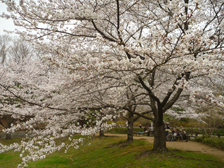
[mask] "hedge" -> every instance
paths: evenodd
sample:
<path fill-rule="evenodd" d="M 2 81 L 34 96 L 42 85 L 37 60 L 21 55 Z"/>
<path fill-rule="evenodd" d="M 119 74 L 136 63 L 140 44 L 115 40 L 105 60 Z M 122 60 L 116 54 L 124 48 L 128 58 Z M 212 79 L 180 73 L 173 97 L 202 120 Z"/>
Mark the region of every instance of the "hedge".
<path fill-rule="evenodd" d="M 221 138 L 209 136 L 202 136 L 200 137 L 196 137 L 196 139 L 194 139 L 198 142 L 201 142 L 205 144 L 209 145 L 213 147 L 215 147 L 219 149 L 224 150 L 224 138 Z"/>

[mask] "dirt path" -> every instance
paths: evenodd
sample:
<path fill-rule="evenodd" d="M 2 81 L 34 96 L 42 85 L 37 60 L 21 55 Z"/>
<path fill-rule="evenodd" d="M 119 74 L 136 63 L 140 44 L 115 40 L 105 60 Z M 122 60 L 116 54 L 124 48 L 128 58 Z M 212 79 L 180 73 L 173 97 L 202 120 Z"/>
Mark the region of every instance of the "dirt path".
<path fill-rule="evenodd" d="M 173 141 L 169 142 L 168 140 L 167 145 L 167 147 L 170 148 L 178 149 L 182 150 L 187 151 L 199 152 L 213 155 L 220 158 L 224 163 L 224 151 L 211 147 L 207 146 L 197 142 L 191 141 L 186 142 L 184 141 L 176 142 L 178 141 Z M 134 136 L 134 139 L 143 139 L 149 141 L 151 143 L 153 143 L 154 139 L 154 137 L 140 136 Z M 128 136 L 125 134 L 104 134 L 107 136 L 117 136 L 126 138 Z"/>

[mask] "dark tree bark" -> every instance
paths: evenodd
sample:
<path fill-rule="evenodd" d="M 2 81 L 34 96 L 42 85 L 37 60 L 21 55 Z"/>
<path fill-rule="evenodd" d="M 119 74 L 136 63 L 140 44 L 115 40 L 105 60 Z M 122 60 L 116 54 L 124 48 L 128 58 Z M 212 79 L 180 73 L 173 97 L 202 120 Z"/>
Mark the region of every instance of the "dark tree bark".
<path fill-rule="evenodd" d="M 100 126 L 99 136 L 101 137 L 105 136 L 104 133 L 104 129 L 101 127 L 103 123 L 101 123 Z M 102 116 L 101 115 L 101 117 L 102 117 Z"/>
<path fill-rule="evenodd" d="M 100 129 L 99 136 L 101 137 L 106 136 L 104 134 L 104 130 L 102 129 Z"/>
<path fill-rule="evenodd" d="M 127 141 L 128 143 L 132 143 L 133 141 L 133 121 L 134 123 L 133 114 L 132 112 L 128 112 L 128 126 L 127 137 Z"/>
<path fill-rule="evenodd" d="M 5 128 L 10 128 L 12 123 L 16 122 L 14 121 L 16 120 L 12 118 L 11 115 L 5 115 L 1 118 L 0 119 L 0 124 Z M 10 140 L 11 138 L 11 133 L 7 134 L 6 132 L 6 140 Z"/>
<path fill-rule="evenodd" d="M 153 151 L 158 152 L 164 152 L 168 151 L 167 146 L 166 148 L 166 143 L 165 128 L 163 120 L 163 115 L 157 115 L 159 116 L 155 117 L 154 124 L 155 128 L 154 133 L 154 138 Z"/>
<path fill-rule="evenodd" d="M 150 113 L 148 112 L 150 111 L 143 112 L 141 115 L 135 112 L 136 108 L 136 106 L 133 107 L 128 107 L 130 108 L 126 110 L 128 110 L 128 118 L 126 118 L 128 122 L 128 126 L 127 130 L 128 128 L 127 135 L 127 143 L 132 143 L 133 141 L 133 137 L 134 129 L 133 131 L 134 126 L 134 122 L 138 120 L 141 117 L 148 119 L 150 118 L 144 116 L 144 114 Z M 138 115 L 134 117 L 134 114 Z"/>
<path fill-rule="evenodd" d="M 8 140 L 11 140 L 11 133 L 6 133 L 6 138 L 4 139 Z"/>

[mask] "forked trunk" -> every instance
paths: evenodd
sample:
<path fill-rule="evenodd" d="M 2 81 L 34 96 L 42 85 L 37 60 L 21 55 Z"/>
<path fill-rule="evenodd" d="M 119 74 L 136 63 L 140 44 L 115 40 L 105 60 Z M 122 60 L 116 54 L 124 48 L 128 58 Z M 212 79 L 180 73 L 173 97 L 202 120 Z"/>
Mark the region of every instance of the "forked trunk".
<path fill-rule="evenodd" d="M 132 143 L 133 141 L 133 113 L 129 112 L 128 115 L 128 126 L 127 137 L 127 141 L 128 143 Z"/>

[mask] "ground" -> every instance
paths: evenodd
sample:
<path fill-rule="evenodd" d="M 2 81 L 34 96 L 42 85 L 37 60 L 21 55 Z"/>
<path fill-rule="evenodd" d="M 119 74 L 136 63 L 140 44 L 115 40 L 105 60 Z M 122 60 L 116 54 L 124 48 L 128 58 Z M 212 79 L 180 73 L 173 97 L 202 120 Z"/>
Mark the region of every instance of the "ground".
<path fill-rule="evenodd" d="M 189 142 L 183 141 L 178 142 L 176 141 L 167 141 L 167 143 L 166 143 L 168 148 L 180 149 L 181 150 L 186 151 L 199 152 L 213 155 L 220 158 L 224 163 L 224 151 L 220 150 L 216 148 L 210 147 L 201 143 L 192 141 L 187 141 Z M 142 136 L 134 136 L 134 139 L 141 139 L 149 141 L 151 143 L 153 143 L 154 139 L 154 137 Z M 128 136 L 125 134 L 104 134 L 107 136 L 118 136 L 126 138 Z"/>

